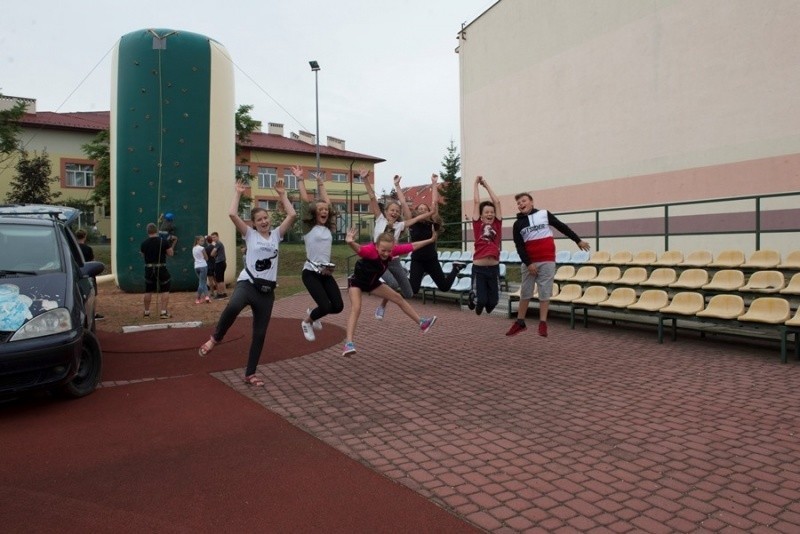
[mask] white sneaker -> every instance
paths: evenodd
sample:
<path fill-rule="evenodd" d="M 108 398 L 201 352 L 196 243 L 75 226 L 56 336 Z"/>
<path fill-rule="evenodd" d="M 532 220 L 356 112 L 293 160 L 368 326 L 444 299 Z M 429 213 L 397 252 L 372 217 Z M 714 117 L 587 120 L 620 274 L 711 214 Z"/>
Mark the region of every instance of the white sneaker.
<path fill-rule="evenodd" d="M 375 319 L 381 320 L 384 318 L 385 312 L 385 307 L 381 306 L 378 306 L 375 311 Z"/>
<path fill-rule="evenodd" d="M 322 328 L 322 324 L 320 319 L 312 321 L 312 326 L 314 330 L 321 330 Z M 307 309 L 307 314 L 310 318 L 311 313 L 311 309 Z"/>
<path fill-rule="evenodd" d="M 306 340 L 311 342 L 315 341 L 315 335 L 311 324 L 301 320 L 301 326 L 304 336 Z"/>

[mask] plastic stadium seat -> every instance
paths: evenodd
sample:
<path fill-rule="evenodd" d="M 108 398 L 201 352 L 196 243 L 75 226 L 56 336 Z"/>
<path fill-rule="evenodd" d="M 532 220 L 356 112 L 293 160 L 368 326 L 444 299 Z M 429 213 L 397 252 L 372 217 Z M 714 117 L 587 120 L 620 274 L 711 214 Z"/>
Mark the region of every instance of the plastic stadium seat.
<path fill-rule="evenodd" d="M 760 297 L 753 300 L 745 313 L 737 318 L 739 321 L 764 323 L 773 324 L 783 324 L 791 318 L 791 309 L 788 301 L 782 298 L 774 297 Z"/>
<path fill-rule="evenodd" d="M 712 267 L 731 268 L 741 266 L 745 261 L 745 255 L 743 251 L 736 249 L 722 250 L 716 257 L 714 261 L 708 266 Z"/>
<path fill-rule="evenodd" d="M 795 327 L 800 327 L 800 307 L 796 312 L 795 316 L 785 322 L 786 325 L 789 326 Z"/>
<path fill-rule="evenodd" d="M 461 278 L 470 278 L 472 275 L 473 265 L 472 263 L 468 263 L 465 268 L 460 271 L 458 275 Z"/>
<path fill-rule="evenodd" d="M 586 263 L 593 264 L 602 264 L 609 263 L 611 256 L 609 252 L 603 251 L 596 251 L 591 255 L 589 259 Z"/>
<path fill-rule="evenodd" d="M 682 271 L 677 281 L 669 285 L 670 288 L 698 289 L 709 282 L 709 277 L 708 273 L 705 269 L 693 268 Z"/>
<path fill-rule="evenodd" d="M 618 251 L 611 256 L 609 263 L 620 265 L 629 264 L 633 258 L 633 254 L 629 251 Z"/>
<path fill-rule="evenodd" d="M 672 268 L 664 267 L 655 269 L 651 272 L 649 278 L 645 281 L 639 284 L 643 286 L 666 287 L 675 282 L 677 278 L 676 271 Z"/>
<path fill-rule="evenodd" d="M 690 253 L 687 255 L 681 265 L 688 267 L 704 267 L 710 265 L 713 261 L 713 256 L 711 252 L 706 250 L 699 250 Z"/>
<path fill-rule="evenodd" d="M 472 262 L 473 256 L 473 251 L 462 251 L 460 255 L 460 261 L 463 262 Z M 451 261 L 455 261 L 452 256 L 451 254 Z"/>
<path fill-rule="evenodd" d="M 745 285 L 745 281 L 743 272 L 739 270 L 729 269 L 724 269 L 715 273 L 712 279 L 709 283 L 702 286 L 702 289 L 706 290 L 729 291 L 734 291 L 738 290 Z"/>
<path fill-rule="evenodd" d="M 614 266 L 608 266 L 600 269 L 600 270 L 596 277 L 589 281 L 594 284 L 608 284 L 613 283 L 620 279 L 621 275 L 621 268 Z"/>
<path fill-rule="evenodd" d="M 683 252 L 679 251 L 665 251 L 657 261 L 653 262 L 653 266 L 675 266 L 680 264 L 683 262 L 684 258 Z"/>
<path fill-rule="evenodd" d="M 509 251 L 508 263 L 522 263 L 519 255 L 517 251 Z"/>
<path fill-rule="evenodd" d="M 556 252 L 555 262 L 559 264 L 567 263 L 571 263 L 571 256 L 572 256 L 571 252 L 566 250 Z"/>
<path fill-rule="evenodd" d="M 571 282 L 586 282 L 593 279 L 597 276 L 597 269 L 593 266 L 586 265 L 580 267 L 576 272 L 569 280 Z"/>
<path fill-rule="evenodd" d="M 445 262 L 450 260 L 451 256 L 451 251 L 438 251 L 438 258 L 440 262 Z"/>
<path fill-rule="evenodd" d="M 582 293 L 582 287 L 578 284 L 566 284 L 561 287 L 558 295 L 551 298 L 551 301 L 556 302 L 564 302 L 568 303 L 580 297 Z"/>
<path fill-rule="evenodd" d="M 749 278 L 746 284 L 739 289 L 739 291 L 747 291 L 763 293 L 776 293 L 785 287 L 785 279 L 783 273 L 779 271 L 762 270 L 754 272 Z"/>
<path fill-rule="evenodd" d="M 705 306 L 705 300 L 703 294 L 696 292 L 680 292 L 675 294 L 669 304 L 664 307 L 659 309 L 660 313 L 692 316 L 703 310 Z"/>
<path fill-rule="evenodd" d="M 621 278 L 615 282 L 616 284 L 629 285 L 639 285 L 647 279 L 647 272 L 645 268 L 641 267 L 631 267 L 625 270 Z"/>
<path fill-rule="evenodd" d="M 789 253 L 782 263 L 778 264 L 778 268 L 783 269 L 800 269 L 800 250 L 796 250 Z"/>
<path fill-rule="evenodd" d="M 657 260 L 657 256 L 656 252 L 647 250 L 648 251 L 640 251 L 636 253 L 628 264 L 631 265 L 642 265 L 644 266 L 653 264 Z"/>
<path fill-rule="evenodd" d="M 759 269 L 773 269 L 781 263 L 781 256 L 778 251 L 765 249 L 763 250 L 759 250 L 754 252 L 745 263 L 741 265 L 742 268 Z"/>
<path fill-rule="evenodd" d="M 563 281 L 567 280 L 571 278 L 575 275 L 576 271 L 574 266 L 570 265 L 561 265 L 556 271 L 554 276 L 554 280 L 559 281 Z"/>
<path fill-rule="evenodd" d="M 430 275 L 425 275 L 421 281 L 421 287 L 427 289 L 438 289 L 438 288 Z"/>
<path fill-rule="evenodd" d="M 501 263 L 505 263 L 508 261 L 509 255 L 509 251 L 505 250 L 501 250 L 503 251 L 500 251 L 499 260 Z"/>
<path fill-rule="evenodd" d="M 785 288 L 779 291 L 781 294 L 785 294 L 800 295 L 800 272 L 793 275 L 788 284 Z"/>
<path fill-rule="evenodd" d="M 445 262 L 441 265 L 442 271 L 446 275 L 452 272 L 453 266 L 453 262 L 449 261 Z"/>
<path fill-rule="evenodd" d="M 663 290 L 653 289 L 643 291 L 642 293 L 637 301 L 627 306 L 628 309 L 641 311 L 656 312 L 667 306 L 669 302 L 669 298 L 667 292 Z"/>
<path fill-rule="evenodd" d="M 588 287 L 582 296 L 571 301 L 574 304 L 596 305 L 608 299 L 608 289 L 604 286 L 594 285 Z"/>
<path fill-rule="evenodd" d="M 588 262 L 590 255 L 587 251 L 579 250 L 571 254 L 571 259 L 570 261 L 574 264 L 583 264 Z"/>
<path fill-rule="evenodd" d="M 599 303 L 599 306 L 618 308 L 626 308 L 635 302 L 637 298 L 635 289 L 630 288 L 615 288 L 610 294 L 607 300 Z"/>
<path fill-rule="evenodd" d="M 726 294 L 721 295 L 716 295 L 711 298 L 705 309 L 696 313 L 696 317 L 703 317 L 725 319 L 735 319 L 741 316 L 745 311 L 744 301 L 741 296 Z"/>

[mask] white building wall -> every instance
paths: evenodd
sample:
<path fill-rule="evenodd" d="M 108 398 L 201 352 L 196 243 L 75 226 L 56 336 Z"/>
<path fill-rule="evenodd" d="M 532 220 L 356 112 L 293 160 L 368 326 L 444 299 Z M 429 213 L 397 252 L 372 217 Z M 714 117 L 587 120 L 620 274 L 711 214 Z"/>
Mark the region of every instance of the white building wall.
<path fill-rule="evenodd" d="M 459 43 L 462 175 L 464 179 L 464 213 L 471 213 L 472 179 L 484 174 L 502 199 L 505 214 L 515 213 L 514 192 L 533 191 L 536 204 L 556 212 L 593 208 L 800 190 L 800 69 L 796 63 L 800 53 L 800 0 L 662 0 L 657 2 L 637 0 L 501 0 L 465 28 Z"/>

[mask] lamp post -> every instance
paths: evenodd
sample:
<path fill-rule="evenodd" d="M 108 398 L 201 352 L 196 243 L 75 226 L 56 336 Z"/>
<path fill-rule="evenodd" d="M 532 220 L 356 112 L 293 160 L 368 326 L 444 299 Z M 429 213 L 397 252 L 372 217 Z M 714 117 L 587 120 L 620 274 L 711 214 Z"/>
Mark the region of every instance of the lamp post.
<path fill-rule="evenodd" d="M 320 162 L 319 139 L 319 114 L 318 91 L 318 73 L 320 69 L 319 62 L 313 60 L 308 62 L 315 75 L 315 97 L 316 119 L 316 133 L 315 137 L 316 153 L 316 164 L 317 178 L 320 174 Z"/>

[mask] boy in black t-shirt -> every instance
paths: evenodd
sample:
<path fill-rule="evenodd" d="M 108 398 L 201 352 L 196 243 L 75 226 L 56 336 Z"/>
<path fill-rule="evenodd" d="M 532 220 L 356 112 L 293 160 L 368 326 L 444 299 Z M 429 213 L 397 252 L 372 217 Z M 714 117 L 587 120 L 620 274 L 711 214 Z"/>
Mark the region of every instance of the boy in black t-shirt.
<path fill-rule="evenodd" d="M 144 307 L 144 316 L 149 318 L 152 293 L 158 287 L 162 300 L 161 319 L 171 318 L 168 309 L 170 285 L 170 276 L 166 264 L 166 257 L 174 254 L 174 246 L 178 238 L 167 240 L 159 236 L 157 227 L 153 222 L 147 225 L 148 238 L 142 242 L 140 250 L 145 262 L 145 284 Z"/>

